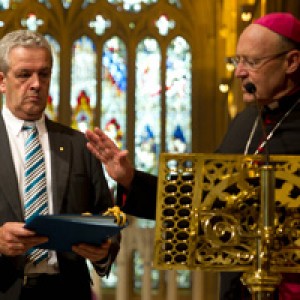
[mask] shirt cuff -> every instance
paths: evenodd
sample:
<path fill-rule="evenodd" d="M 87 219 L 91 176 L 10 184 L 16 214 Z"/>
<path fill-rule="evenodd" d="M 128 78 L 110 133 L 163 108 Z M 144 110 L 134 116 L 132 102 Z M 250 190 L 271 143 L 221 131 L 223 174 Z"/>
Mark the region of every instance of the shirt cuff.
<path fill-rule="evenodd" d="M 100 260 L 92 263 L 98 275 L 103 277 L 103 276 L 107 275 L 108 276 L 111 266 L 111 256 L 110 254 L 105 258 Z"/>

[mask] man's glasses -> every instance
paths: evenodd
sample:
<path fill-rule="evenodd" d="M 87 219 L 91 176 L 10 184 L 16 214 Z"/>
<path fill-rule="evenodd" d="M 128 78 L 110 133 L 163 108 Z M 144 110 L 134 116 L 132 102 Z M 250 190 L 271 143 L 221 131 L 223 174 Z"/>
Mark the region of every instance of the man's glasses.
<path fill-rule="evenodd" d="M 242 56 L 230 57 L 228 60 L 229 63 L 231 63 L 236 67 L 239 65 L 237 64 L 242 64 L 245 69 L 250 70 L 256 70 L 260 68 L 268 62 L 272 60 L 276 59 L 286 54 L 292 50 L 293 49 L 291 49 L 279 53 L 267 56 L 254 58 Z"/>

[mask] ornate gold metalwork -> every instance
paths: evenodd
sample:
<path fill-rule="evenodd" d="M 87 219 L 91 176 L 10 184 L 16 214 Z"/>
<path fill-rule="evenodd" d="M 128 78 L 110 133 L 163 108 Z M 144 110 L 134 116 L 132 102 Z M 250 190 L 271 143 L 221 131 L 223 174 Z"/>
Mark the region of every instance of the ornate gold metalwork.
<path fill-rule="evenodd" d="M 125 226 L 126 222 L 127 222 L 127 218 L 125 213 L 120 210 L 120 207 L 116 206 L 115 206 L 108 208 L 103 214 L 103 216 L 114 216 L 115 218 L 115 222 L 120 226 Z"/>
<path fill-rule="evenodd" d="M 198 269 L 210 271 L 244 271 L 243 282 L 251 287 L 254 293 L 258 290 L 271 291 L 280 281 L 280 272 L 300 272 L 300 158 L 296 156 L 284 156 L 276 155 L 270 157 L 270 165 L 266 166 L 263 157 L 257 156 L 207 154 L 186 154 L 182 155 L 162 154 L 160 160 L 158 195 L 155 241 L 155 251 L 154 264 L 157 269 Z"/>

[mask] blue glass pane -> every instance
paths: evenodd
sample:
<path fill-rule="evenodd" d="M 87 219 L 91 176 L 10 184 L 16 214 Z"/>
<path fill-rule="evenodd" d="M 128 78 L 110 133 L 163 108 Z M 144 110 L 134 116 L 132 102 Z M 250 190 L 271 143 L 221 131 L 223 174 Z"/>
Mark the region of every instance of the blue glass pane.
<path fill-rule="evenodd" d="M 38 2 L 44 4 L 47 8 L 51 8 L 52 6 L 50 2 L 50 0 L 38 0 Z"/>
<path fill-rule="evenodd" d="M 109 3 L 114 4 L 123 9 L 126 11 L 135 12 L 140 12 L 143 8 L 147 6 L 158 2 L 158 0 L 108 0 Z"/>
<path fill-rule="evenodd" d="M 117 37 L 113 37 L 104 44 L 102 60 L 102 93 L 101 100 L 102 98 L 101 117 L 101 126 L 116 144 L 121 148 L 126 148 L 126 103 L 127 81 L 127 70 L 126 49 L 125 45 L 121 39 Z"/>
<path fill-rule="evenodd" d="M 67 9 L 71 6 L 72 2 L 72 0 L 62 0 L 63 7 L 66 9 Z"/>
<path fill-rule="evenodd" d="M 166 147 L 168 152 L 182 153 L 191 151 L 191 123 L 192 119 L 191 112 L 191 57 L 190 48 L 186 41 L 181 37 L 176 37 L 169 46 L 167 51 L 166 90 Z"/>
<path fill-rule="evenodd" d="M 89 4 L 94 3 L 98 0 L 84 0 L 82 4 L 82 8 L 85 9 Z"/>
<path fill-rule="evenodd" d="M 9 8 L 10 4 L 10 0 L 0 0 L 0 10 L 4 10 Z"/>
<path fill-rule="evenodd" d="M 127 59 L 126 61 L 127 54 L 124 42 L 119 37 L 113 37 L 106 42 L 103 47 L 102 62 L 102 73 L 101 120 L 101 127 L 108 136 L 116 143 L 119 148 L 126 148 L 126 111 L 127 75 Z M 107 179 L 113 196 L 116 196 L 117 184 L 106 174 Z"/>
<path fill-rule="evenodd" d="M 181 0 L 168 0 L 168 1 L 171 5 L 175 5 L 177 8 L 181 8 L 182 7 Z"/>
<path fill-rule="evenodd" d="M 137 49 L 136 68 L 136 102 L 135 145 L 135 166 L 139 169 L 146 171 L 153 174 L 157 174 L 158 157 L 160 149 L 161 121 L 160 119 L 161 115 L 161 90 L 160 75 L 161 57 L 159 45 L 155 39 L 147 38 L 140 42 Z"/>
<path fill-rule="evenodd" d="M 72 53 L 71 94 L 71 105 L 73 110 L 72 119 L 72 127 L 84 131 L 92 126 L 93 122 L 93 110 L 96 105 L 96 54 L 94 42 L 89 38 L 84 35 L 73 44 Z"/>

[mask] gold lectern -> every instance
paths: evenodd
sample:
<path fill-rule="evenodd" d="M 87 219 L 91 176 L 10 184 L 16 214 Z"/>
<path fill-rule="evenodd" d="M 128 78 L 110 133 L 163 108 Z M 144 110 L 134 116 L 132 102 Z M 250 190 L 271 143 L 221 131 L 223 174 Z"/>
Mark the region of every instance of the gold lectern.
<path fill-rule="evenodd" d="M 281 273 L 300 273 L 300 157 L 277 155 L 270 156 L 266 164 L 264 156 L 205 154 L 161 154 L 159 171 L 158 198 L 156 221 L 154 266 L 158 269 L 181 269 L 215 271 L 243 271 L 242 282 L 249 288 L 253 299 L 271 299 L 275 289 L 281 281 Z"/>

